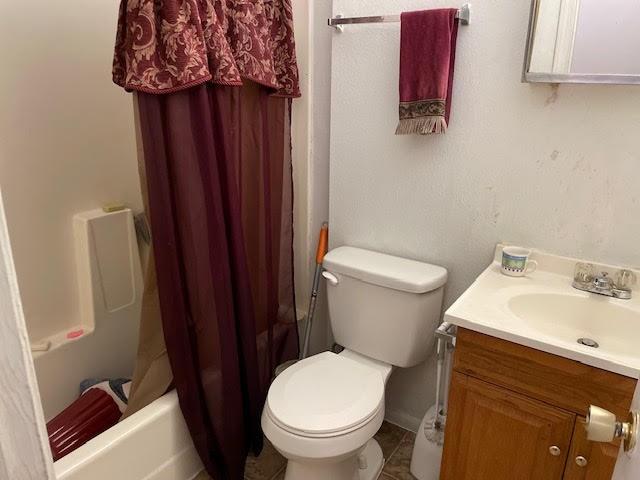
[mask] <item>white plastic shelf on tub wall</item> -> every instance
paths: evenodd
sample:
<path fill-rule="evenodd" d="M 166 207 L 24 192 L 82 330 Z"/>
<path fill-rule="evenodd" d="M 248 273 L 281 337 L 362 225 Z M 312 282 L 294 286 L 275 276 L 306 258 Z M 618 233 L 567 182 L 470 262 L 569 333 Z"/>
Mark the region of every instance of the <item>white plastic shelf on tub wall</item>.
<path fill-rule="evenodd" d="M 33 353 L 34 361 L 45 417 L 49 420 L 77 398 L 80 381 L 89 378 L 106 378 L 129 377 L 133 374 L 137 344 L 143 284 L 138 247 L 132 213 L 129 209 L 108 213 L 98 209 L 76 214 L 73 221 L 81 323 L 37 342 L 50 345 L 48 350 Z"/>

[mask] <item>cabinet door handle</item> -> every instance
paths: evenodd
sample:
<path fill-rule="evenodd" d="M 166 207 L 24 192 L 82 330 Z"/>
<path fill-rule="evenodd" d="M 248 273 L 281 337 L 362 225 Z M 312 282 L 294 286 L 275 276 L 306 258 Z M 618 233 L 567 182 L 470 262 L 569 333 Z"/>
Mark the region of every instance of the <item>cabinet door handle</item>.
<path fill-rule="evenodd" d="M 559 456 L 561 453 L 561 449 L 557 446 L 554 445 L 549 447 L 549 453 L 553 456 Z"/>
<path fill-rule="evenodd" d="M 580 467 L 586 467 L 588 463 L 587 459 L 585 457 L 581 456 L 577 456 L 575 459 L 576 464 Z"/>

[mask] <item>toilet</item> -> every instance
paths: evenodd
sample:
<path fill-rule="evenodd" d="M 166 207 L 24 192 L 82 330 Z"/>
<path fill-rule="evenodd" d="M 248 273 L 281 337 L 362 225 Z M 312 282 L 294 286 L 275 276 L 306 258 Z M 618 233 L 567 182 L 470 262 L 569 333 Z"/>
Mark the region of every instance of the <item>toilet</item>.
<path fill-rule="evenodd" d="M 433 348 L 435 331 L 440 318 L 443 290 L 448 272 L 442 267 L 344 245 L 328 252 L 323 263 L 328 295 L 330 321 L 335 341 L 345 349 L 339 354 L 325 352 L 312 356 L 289 367 L 275 379 L 269 390 L 262 416 L 262 426 L 266 437 L 288 461 L 284 480 L 373 480 L 379 477 L 384 461 L 381 449 L 373 437 L 383 422 L 385 411 L 385 386 L 393 367 L 411 367 L 424 361 Z"/>

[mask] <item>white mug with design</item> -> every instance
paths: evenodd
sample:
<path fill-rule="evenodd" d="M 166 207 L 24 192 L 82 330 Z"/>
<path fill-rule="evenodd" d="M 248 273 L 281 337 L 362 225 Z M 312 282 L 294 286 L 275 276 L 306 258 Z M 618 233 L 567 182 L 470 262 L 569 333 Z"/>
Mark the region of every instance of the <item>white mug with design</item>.
<path fill-rule="evenodd" d="M 535 271 L 538 265 L 536 261 L 532 260 L 529 260 L 532 251 L 528 249 L 517 247 L 504 247 L 502 253 L 502 257 L 501 272 L 506 275 L 514 277 L 521 277 L 526 275 Z"/>

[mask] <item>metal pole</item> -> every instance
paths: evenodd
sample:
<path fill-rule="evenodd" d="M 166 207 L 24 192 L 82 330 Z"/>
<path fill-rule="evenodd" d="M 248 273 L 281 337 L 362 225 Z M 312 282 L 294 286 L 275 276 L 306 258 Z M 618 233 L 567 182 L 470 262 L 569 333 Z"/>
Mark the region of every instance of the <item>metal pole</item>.
<path fill-rule="evenodd" d="M 321 275 L 323 269 L 322 264 L 324 256 L 327 252 L 328 238 L 328 223 L 324 222 L 321 228 L 318 243 L 316 254 L 316 267 L 313 281 L 310 301 L 307 315 L 306 322 L 303 346 L 300 356 L 301 360 L 307 357 L 309 352 L 309 347 L 313 321 L 316 305 Z"/>

